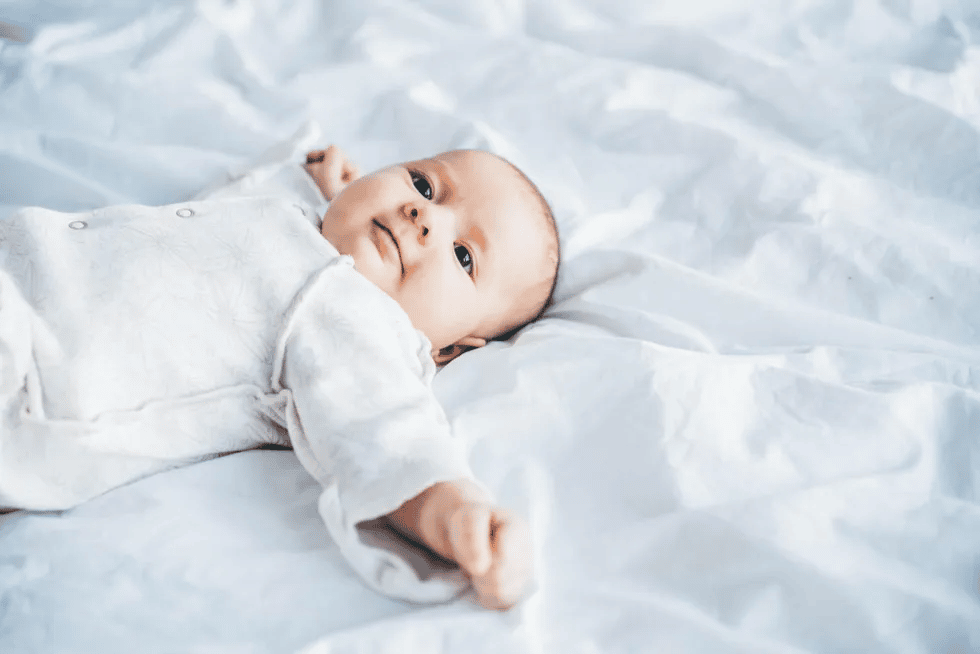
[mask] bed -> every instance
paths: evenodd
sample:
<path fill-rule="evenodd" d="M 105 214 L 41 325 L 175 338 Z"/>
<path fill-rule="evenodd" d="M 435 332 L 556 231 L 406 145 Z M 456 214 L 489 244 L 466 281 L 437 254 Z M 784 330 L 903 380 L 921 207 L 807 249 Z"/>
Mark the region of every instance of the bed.
<path fill-rule="evenodd" d="M 0 651 L 14 653 L 142 652 L 347 654 L 418 653 L 980 653 L 980 8 L 971 0 L 734 0 L 730 1 L 506 0 L 389 2 L 384 0 L 117 0 L 83 3 L 7 0 L 0 10 L 0 217 L 25 204 L 78 211 L 112 203 L 178 203 L 284 152 L 283 143 L 339 144 L 366 170 L 452 148 L 485 148 L 509 158 L 537 182 L 558 216 L 564 260 L 553 308 L 514 338 L 464 355 L 439 372 L 434 384 L 457 434 L 471 446 L 473 470 L 504 504 L 528 515 L 534 537 L 536 590 L 509 612 L 481 611 L 468 595 L 447 604 L 413 605 L 380 596 L 361 583 L 329 540 L 316 512 L 317 488 L 290 451 L 253 450 L 154 475 L 60 514 L 16 512 L 0 517 Z"/>

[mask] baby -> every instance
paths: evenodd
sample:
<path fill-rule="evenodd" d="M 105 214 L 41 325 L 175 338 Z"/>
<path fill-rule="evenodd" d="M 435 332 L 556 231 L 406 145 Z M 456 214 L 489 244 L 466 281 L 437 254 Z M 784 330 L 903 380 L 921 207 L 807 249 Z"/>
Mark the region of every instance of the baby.
<path fill-rule="evenodd" d="M 274 198 L 247 198 L 157 207 L 124 206 L 71 215 L 30 207 L 0 224 L 0 508 L 63 509 L 149 473 L 270 442 L 293 447 L 301 463 L 324 487 L 318 509 L 337 545 L 368 583 L 391 595 L 419 598 L 403 588 L 404 561 L 365 552 L 358 527 L 376 518 L 460 567 L 485 607 L 507 608 L 521 597 L 531 577 L 528 525 L 500 507 L 475 480 L 430 388 L 434 369 L 466 351 L 507 335 L 541 315 L 553 292 L 560 255 L 553 215 L 537 189 L 515 166 L 485 151 L 455 151 L 361 175 L 338 147 L 309 154 L 306 169 L 330 203 L 320 223 L 309 207 Z"/>

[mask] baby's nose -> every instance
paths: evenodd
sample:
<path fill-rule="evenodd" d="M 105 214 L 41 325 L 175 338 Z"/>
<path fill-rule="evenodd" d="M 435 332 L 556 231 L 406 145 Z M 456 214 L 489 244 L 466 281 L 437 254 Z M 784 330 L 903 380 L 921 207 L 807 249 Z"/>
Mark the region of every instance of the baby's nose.
<path fill-rule="evenodd" d="M 421 216 L 419 208 L 411 204 L 406 204 L 401 207 L 401 212 L 404 218 L 419 228 L 419 239 L 420 243 L 424 244 L 424 238 L 429 235 L 430 230 L 425 217 Z"/>
<path fill-rule="evenodd" d="M 414 224 L 417 221 L 419 214 L 418 208 L 412 204 L 406 203 L 400 208 L 400 212 L 404 218 L 408 220 Z"/>

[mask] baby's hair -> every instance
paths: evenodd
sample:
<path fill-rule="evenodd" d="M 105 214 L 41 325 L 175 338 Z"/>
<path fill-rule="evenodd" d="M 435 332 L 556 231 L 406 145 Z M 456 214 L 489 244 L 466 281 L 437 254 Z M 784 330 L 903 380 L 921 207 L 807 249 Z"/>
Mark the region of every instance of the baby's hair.
<path fill-rule="evenodd" d="M 548 294 L 544 302 L 534 316 L 501 334 L 493 337 L 491 341 L 507 341 L 514 337 L 520 330 L 543 317 L 546 311 L 553 305 L 561 259 L 561 249 L 557 223 L 550 205 L 535 183 L 517 166 L 505 158 L 495 153 L 490 153 L 508 165 L 523 181 L 535 197 L 553 240 L 555 259 L 551 282 Z"/>

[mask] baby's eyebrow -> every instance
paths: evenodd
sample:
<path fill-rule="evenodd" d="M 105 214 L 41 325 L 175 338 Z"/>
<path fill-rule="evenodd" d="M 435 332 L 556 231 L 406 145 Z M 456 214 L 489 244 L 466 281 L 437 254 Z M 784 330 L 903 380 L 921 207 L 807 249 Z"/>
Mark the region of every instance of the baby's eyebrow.
<path fill-rule="evenodd" d="M 480 251 L 481 259 L 480 263 L 487 265 L 492 248 L 490 243 L 484 231 L 478 224 L 474 224 L 473 229 L 474 235 L 472 240 Z"/>
<path fill-rule="evenodd" d="M 432 158 L 427 160 L 436 166 L 439 170 L 439 175 L 441 179 L 440 190 L 440 200 L 444 201 L 453 194 L 458 187 L 458 181 L 452 169 L 449 165 L 437 158 Z"/>

